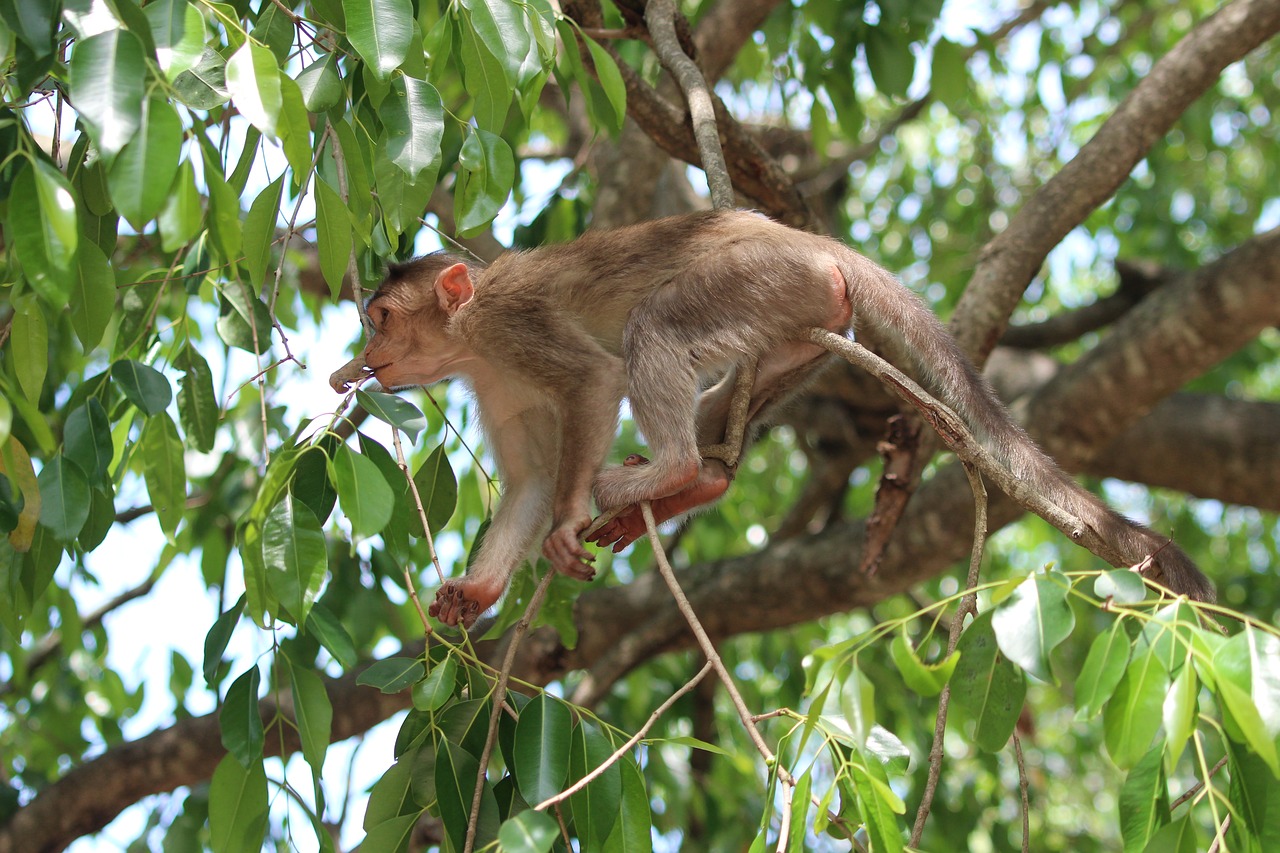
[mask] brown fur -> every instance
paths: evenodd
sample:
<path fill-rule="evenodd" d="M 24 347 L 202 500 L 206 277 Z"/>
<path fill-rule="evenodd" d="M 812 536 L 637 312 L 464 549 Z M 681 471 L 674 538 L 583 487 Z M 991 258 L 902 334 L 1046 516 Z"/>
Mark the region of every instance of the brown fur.
<path fill-rule="evenodd" d="M 667 518 L 718 497 L 730 476 L 721 463 L 703 463 L 698 447 L 721 440 L 735 367 L 749 357 L 759 359 L 751 406 L 752 421 L 794 392 L 826 357 L 820 348 L 800 341 L 811 326 L 843 331 L 851 324 L 858 338 L 884 354 L 958 412 L 1008 468 L 1109 540 L 1131 565 L 1154 556 L 1156 574 L 1177 591 L 1212 600 L 1214 590 L 1186 555 L 1164 537 L 1124 519 L 1062 472 L 1013 420 L 931 311 L 886 271 L 834 240 L 790 229 L 754 213 L 735 211 L 679 216 L 611 231 L 589 232 L 572 243 L 502 255 L 488 269 L 439 253 L 396 267 L 368 305 L 377 330 L 363 357 L 386 387 L 427 384 L 453 374 L 472 385 L 504 484 L 504 499 L 468 577 L 445 584 L 431 609 L 447 623 L 470 622 L 500 596 L 512 572 L 551 518 L 542 551 L 558 570 L 587 580 L 594 571 L 579 538 L 590 522 L 590 493 L 602 510 L 623 510 L 618 520 L 592 536 L 598 544 L 623 546 L 637 536 L 634 504 L 652 499 Z M 624 394 L 654 459 L 601 470 Z M 700 395 L 700 387 L 719 376 L 724 380 Z"/>

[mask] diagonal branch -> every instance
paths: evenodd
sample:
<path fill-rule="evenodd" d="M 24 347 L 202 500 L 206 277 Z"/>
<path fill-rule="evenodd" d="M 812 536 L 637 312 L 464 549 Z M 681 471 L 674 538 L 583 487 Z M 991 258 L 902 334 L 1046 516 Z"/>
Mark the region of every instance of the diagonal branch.
<path fill-rule="evenodd" d="M 987 244 L 966 292 L 962 295 L 951 323 L 964 350 L 981 366 L 1000 337 L 1017 302 L 1051 249 L 1117 190 L 1138 163 L 1196 99 L 1215 83 L 1224 68 L 1250 53 L 1280 30 L 1280 0 L 1235 0 L 1205 19 L 1159 60 L 1073 160 L 1036 192 L 1003 232 Z"/>

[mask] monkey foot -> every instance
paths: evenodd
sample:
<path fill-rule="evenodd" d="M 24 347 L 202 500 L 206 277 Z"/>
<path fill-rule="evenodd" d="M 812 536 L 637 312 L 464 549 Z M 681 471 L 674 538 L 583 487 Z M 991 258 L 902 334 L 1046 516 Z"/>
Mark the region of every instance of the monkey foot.
<path fill-rule="evenodd" d="M 596 557 L 580 545 L 580 534 L 587 526 L 589 518 L 580 523 L 561 524 L 545 538 L 542 548 L 543 554 L 558 572 L 582 581 L 591 581 L 595 575 L 595 569 L 591 564 Z"/>
<path fill-rule="evenodd" d="M 477 582 L 468 578 L 446 580 L 437 591 L 434 601 L 429 606 L 428 613 L 447 625 L 454 626 L 460 623 L 465 627 L 469 628 L 481 614 L 496 602 L 503 591 L 500 585 L 496 589 L 491 585 Z"/>
<path fill-rule="evenodd" d="M 721 462 L 708 460 L 700 468 L 697 477 L 692 484 L 673 494 L 650 501 L 656 524 L 660 523 L 713 502 L 723 495 L 731 482 L 727 469 Z M 612 546 L 612 552 L 617 553 L 648 532 L 640 506 L 634 505 L 619 511 L 610 519 L 600 523 L 598 529 L 589 532 L 587 539 L 602 547 Z M 641 456 L 630 456 L 624 464 L 629 466 L 645 464 Z"/>

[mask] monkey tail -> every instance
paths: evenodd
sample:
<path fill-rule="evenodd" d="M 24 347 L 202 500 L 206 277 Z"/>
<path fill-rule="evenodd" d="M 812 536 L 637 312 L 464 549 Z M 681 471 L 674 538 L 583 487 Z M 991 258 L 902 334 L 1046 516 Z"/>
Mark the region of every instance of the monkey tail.
<path fill-rule="evenodd" d="M 850 251 L 841 254 L 840 267 L 848 285 L 855 334 L 864 334 L 931 393 L 952 408 L 973 429 L 979 442 L 1012 473 L 1089 527 L 1116 550 L 1118 558 L 1104 557 L 1118 567 L 1142 565 L 1149 560 L 1152 569 L 1145 573 L 1177 592 L 1202 601 L 1215 601 L 1215 589 L 1192 560 L 1173 541 L 1117 513 L 1062 470 L 1014 420 L 996 394 L 933 312 L 891 274 L 862 256 Z"/>

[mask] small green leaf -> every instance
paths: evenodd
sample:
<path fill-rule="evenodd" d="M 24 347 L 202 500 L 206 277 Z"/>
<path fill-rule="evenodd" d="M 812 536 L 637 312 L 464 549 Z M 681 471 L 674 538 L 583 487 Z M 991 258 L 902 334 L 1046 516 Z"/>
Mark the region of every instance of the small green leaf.
<path fill-rule="evenodd" d="M 226 62 L 223 56 L 210 47 L 205 46 L 194 66 L 176 75 L 174 82 L 174 88 L 179 100 L 185 105 L 194 109 L 210 110 L 226 102 L 229 98 L 225 77 Z"/>
<path fill-rule="evenodd" d="M 145 6 L 142 10 L 148 20 L 155 44 L 158 61 L 167 78 L 171 81 L 180 74 L 194 67 L 200 58 L 204 49 L 205 37 L 205 22 L 197 7 L 186 0 L 158 0 Z"/>
<path fill-rule="evenodd" d="M 275 234 L 284 175 L 282 175 L 258 193 L 245 220 L 243 246 L 245 258 L 243 264 L 253 286 L 258 292 L 262 291 Z"/>
<path fill-rule="evenodd" d="M 62 455 L 58 455 L 45 464 L 37 480 L 41 499 L 39 521 L 60 542 L 71 542 L 77 537 L 89 515 L 91 497 L 88 481 L 78 465 Z"/>
<path fill-rule="evenodd" d="M 47 323 L 41 306 L 34 296 L 28 294 L 13 301 L 13 309 L 10 344 L 10 352 L 19 384 L 26 398 L 34 404 L 38 404 L 42 393 L 50 356 Z"/>
<path fill-rule="evenodd" d="M 1162 708 L 1163 714 L 1163 724 L 1166 735 L 1166 750 L 1168 754 L 1170 767 L 1175 765 L 1195 729 L 1198 686 L 1198 680 L 1193 666 L 1184 666 L 1177 674 L 1165 697 Z"/>
<path fill-rule="evenodd" d="M 462 26 L 460 43 L 464 86 L 474 99 L 473 116 L 479 128 L 496 133 L 502 130 L 513 94 L 514 78 L 509 76 L 502 64 L 490 51 L 470 27 Z"/>
<path fill-rule="evenodd" d="M 193 448 L 202 452 L 208 452 L 213 449 L 216 437 L 219 409 L 213 386 L 211 369 L 202 355 L 189 344 L 182 351 L 175 365 L 185 372 L 179 380 L 178 403 L 179 417 L 188 440 Z"/>
<path fill-rule="evenodd" d="M 915 59 L 909 44 L 895 36 L 887 27 L 882 25 L 870 27 L 867 32 L 864 46 L 868 66 L 877 89 L 888 97 L 904 97 L 914 74 Z"/>
<path fill-rule="evenodd" d="M 296 80 L 300 90 L 305 108 L 312 113 L 322 113 L 340 103 L 345 93 L 333 54 L 327 54 L 305 68 L 298 76 Z"/>
<path fill-rule="evenodd" d="M 172 398 L 172 390 L 168 380 L 163 374 L 149 366 L 133 360 L 118 360 L 111 366 L 112 379 L 117 383 L 127 399 L 146 415 L 150 416 L 164 412 Z"/>
<path fill-rule="evenodd" d="M 411 403 L 396 395 L 380 392 L 368 392 L 359 389 L 356 396 L 357 402 L 376 418 L 404 432 L 414 442 L 418 435 L 426 426 L 426 420 L 420 409 Z"/>
<path fill-rule="evenodd" d="M 123 29 L 113 29 L 77 42 L 70 61 L 72 102 L 104 157 L 113 158 L 133 137 L 141 123 L 141 106 L 147 79 L 147 67 L 142 43 L 133 33 Z"/>
<path fill-rule="evenodd" d="M 297 665 L 289 667 L 295 715 L 304 758 L 311 767 L 314 778 L 319 779 L 322 773 L 325 755 L 330 741 L 333 710 L 322 679 L 316 673 Z"/>
<path fill-rule="evenodd" d="M 102 250 L 93 241 L 85 240 L 80 242 L 76 255 L 76 265 L 69 308 L 72 326 L 86 353 L 98 346 L 114 311 L 116 298 L 114 271 Z"/>
<path fill-rule="evenodd" d="M 299 188 L 311 170 L 312 156 L 312 130 L 310 116 L 305 107 L 300 90 L 292 79 L 283 74 L 279 77 L 281 89 L 282 105 L 280 116 L 279 131 L 285 156 L 292 170 L 294 187 Z"/>
<path fill-rule="evenodd" d="M 203 674 L 206 682 L 210 687 L 214 686 L 218 671 L 222 663 L 225 651 L 236 626 L 245 609 L 246 597 L 243 595 L 226 611 L 220 614 L 206 636 L 204 645 Z"/>
<path fill-rule="evenodd" d="M 264 739 L 264 729 L 259 707 L 260 672 L 255 664 L 235 680 L 228 689 L 219 716 L 222 745 L 243 767 L 248 768 L 261 762 Z"/>
<path fill-rule="evenodd" d="M 615 61 L 605 48 L 590 38 L 584 37 L 595 67 L 597 78 L 616 117 L 616 125 L 609 129 L 615 133 L 619 131 L 626 116 L 626 93 L 625 84 Z"/>
<path fill-rule="evenodd" d="M 232 755 L 228 755 L 219 764 L 212 777 L 209 790 L 209 822 L 211 848 L 222 853 L 258 853 L 261 849 L 267 828 L 268 804 L 266 775 L 261 761 L 255 761 L 247 769 Z"/>
<path fill-rule="evenodd" d="M 417 682 L 423 677 L 425 670 L 421 661 L 415 658 L 393 657 L 374 662 L 357 677 L 357 684 L 372 686 L 388 694 L 396 693 Z"/>
<path fill-rule="evenodd" d="M 1162 744 L 1153 748 L 1142 757 L 1127 774 L 1119 795 L 1119 810 L 1125 853 L 1143 850 L 1155 832 L 1170 821 L 1170 810 L 1163 761 L 1164 748 Z"/>
<path fill-rule="evenodd" d="M 328 562 L 325 538 L 319 523 L 308 507 L 287 494 L 272 509 L 265 520 L 262 533 L 263 559 L 270 589 L 299 625 L 303 624 L 327 576 Z"/>
<path fill-rule="evenodd" d="M 963 115 L 968 102 L 970 86 L 966 66 L 965 49 L 960 45 L 944 38 L 937 41 L 934 46 L 930 86 L 930 92 L 933 97 L 944 105 L 955 115 Z"/>
<path fill-rule="evenodd" d="M 265 134 L 272 137 L 277 136 L 277 123 L 282 107 L 280 75 L 276 60 L 270 51 L 252 41 L 247 41 L 226 61 L 226 84 L 234 104 L 246 119 Z"/>
<path fill-rule="evenodd" d="M 1147 596 L 1149 591 L 1139 574 L 1127 569 L 1117 569 L 1105 572 L 1097 577 L 1094 583 L 1094 594 L 1102 599 L 1111 599 L 1120 604 L 1135 604 L 1144 600 Z"/>
<path fill-rule="evenodd" d="M 174 423 L 166 412 L 162 411 L 148 419 L 143 429 L 139 443 L 142 456 L 144 477 L 154 510 L 162 529 L 171 539 L 186 511 L 186 476 L 182 443 Z"/>
<path fill-rule="evenodd" d="M 891 645 L 891 655 L 907 687 L 923 696 L 935 696 L 939 694 L 954 670 L 960 657 L 954 652 L 942 661 L 934 664 L 925 664 L 911 645 L 904 625 L 902 630 L 895 638 Z"/>
<path fill-rule="evenodd" d="M 457 678 L 457 662 L 452 654 L 432 669 L 423 680 L 415 684 L 412 692 L 414 707 L 423 711 L 435 711 L 441 708 L 452 698 Z"/>
<path fill-rule="evenodd" d="M 554 819 L 547 814 L 530 809 L 521 812 L 503 823 L 498 831 L 498 839 L 503 853 L 545 853 L 550 850 L 559 835 L 559 829 Z"/>
<path fill-rule="evenodd" d="M 470 12 L 469 19 L 476 33 L 492 55 L 502 64 L 510 81 L 516 81 L 522 61 L 530 51 L 531 43 L 530 26 L 524 5 L 506 0 L 462 0 L 462 5 Z"/>
<path fill-rule="evenodd" d="M 219 337 L 228 345 L 259 354 L 265 353 L 271 347 L 273 330 L 267 306 L 242 281 L 234 280 L 225 283 L 220 290 L 221 300 L 220 315 L 215 325 Z"/>
<path fill-rule="evenodd" d="M 1077 720 L 1086 720 L 1096 715 L 1111 697 L 1124 674 L 1130 656 L 1131 642 L 1123 627 L 1123 621 L 1117 618 L 1107 631 L 1097 636 L 1092 643 L 1080 674 L 1075 683 L 1076 691 L 1075 701 Z"/>
<path fill-rule="evenodd" d="M 358 660 L 352 639 L 340 622 L 323 603 L 317 602 L 311 609 L 306 625 L 308 632 L 314 635 L 321 644 L 333 657 L 336 662 L 344 669 L 350 669 L 355 666 Z"/>
<path fill-rule="evenodd" d="M 385 79 L 405 60 L 413 35 L 413 9 L 409 0 L 344 0 L 343 5 L 347 26 L 347 38 L 378 79 Z"/>
<path fill-rule="evenodd" d="M 322 275 L 328 284 L 333 298 L 337 299 L 347 269 L 352 246 L 352 230 L 350 212 L 337 192 L 324 180 L 317 178 L 315 182 L 317 248 L 319 252 Z"/>
<path fill-rule="evenodd" d="M 391 519 L 395 498 L 393 491 L 374 463 L 367 458 L 342 445 L 337 448 L 334 456 L 329 463 L 331 480 L 336 486 L 341 506 L 351 522 L 354 536 L 359 537 L 373 536 L 380 532 Z"/>
<path fill-rule="evenodd" d="M 515 165 L 510 146 L 500 137 L 478 128 L 469 133 L 458 156 L 462 170 L 459 175 L 459 187 L 455 196 L 457 211 L 457 227 L 459 235 L 468 236 L 476 233 L 488 225 L 506 202 L 514 179 Z"/>

